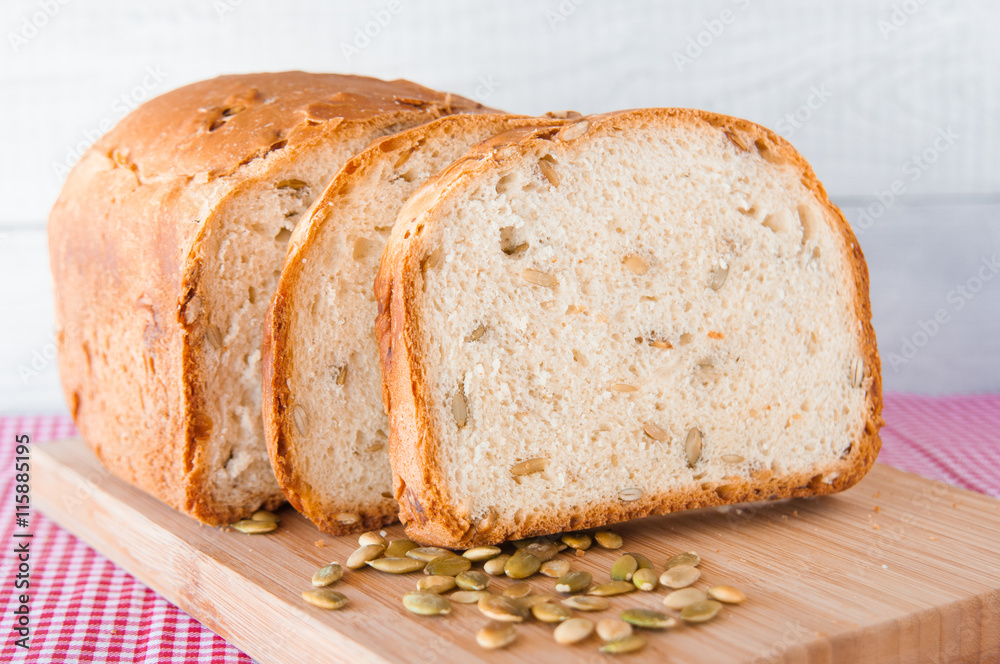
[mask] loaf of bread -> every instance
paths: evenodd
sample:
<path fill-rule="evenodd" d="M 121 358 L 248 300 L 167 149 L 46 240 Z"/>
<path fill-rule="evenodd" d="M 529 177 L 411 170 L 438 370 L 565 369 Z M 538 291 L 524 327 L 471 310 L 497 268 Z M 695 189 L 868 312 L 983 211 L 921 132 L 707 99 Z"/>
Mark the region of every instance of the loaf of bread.
<path fill-rule="evenodd" d="M 560 128 L 510 131 L 476 147 L 410 198 L 391 233 L 376 282 L 379 339 L 389 421 L 395 496 L 409 535 L 420 543 L 460 547 L 602 525 L 626 519 L 704 506 L 838 492 L 857 482 L 872 465 L 880 447 L 881 405 L 880 362 L 870 321 L 867 268 L 855 237 L 804 159 L 782 138 L 748 121 L 693 110 L 644 109 L 583 118 Z"/>
<path fill-rule="evenodd" d="M 219 77 L 176 90 L 142 105 L 90 148 L 69 176 L 49 219 L 49 240 L 56 299 L 59 364 L 66 398 L 83 438 L 111 471 L 182 511 L 210 524 L 224 524 L 246 516 L 259 507 L 273 508 L 284 500 L 268 461 L 261 416 L 260 353 L 262 321 L 296 223 L 342 164 L 374 139 L 455 112 L 477 112 L 480 105 L 403 81 L 388 82 L 359 77 L 290 72 Z"/>
<path fill-rule="evenodd" d="M 420 184 L 466 152 L 473 144 L 512 128 L 555 122 L 513 115 L 452 115 L 378 140 L 347 162 L 314 205 L 308 220 L 297 227 L 265 324 L 263 356 L 265 426 L 270 456 L 278 481 L 291 503 L 324 531 L 337 534 L 373 529 L 397 520 L 398 507 L 393 497 L 387 446 L 389 425 L 382 406 L 381 381 L 374 325 L 377 308 L 372 288 L 382 250 L 402 205 Z"/>

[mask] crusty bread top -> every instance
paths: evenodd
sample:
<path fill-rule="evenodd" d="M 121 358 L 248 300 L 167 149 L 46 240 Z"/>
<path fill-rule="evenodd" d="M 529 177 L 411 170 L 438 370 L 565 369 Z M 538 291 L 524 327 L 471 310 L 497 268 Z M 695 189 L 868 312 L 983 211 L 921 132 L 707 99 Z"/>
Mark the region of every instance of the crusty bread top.
<path fill-rule="evenodd" d="M 641 109 L 585 118 L 559 130 L 513 131 L 480 144 L 412 197 L 402 211 L 384 254 L 376 284 L 380 312 L 378 326 L 391 426 L 391 455 L 396 475 L 395 491 L 409 535 L 418 542 L 447 546 L 466 546 L 568 529 L 585 528 L 649 514 L 749 500 L 830 493 L 852 486 L 868 471 L 878 452 L 881 403 L 880 363 L 870 320 L 867 269 L 858 243 L 839 210 L 830 202 L 807 162 L 786 142 L 761 126 L 739 119 L 687 109 Z M 456 469 L 439 466 L 437 426 L 455 425 L 433 377 L 444 370 L 427 359 L 448 354 L 437 349 L 439 335 L 461 340 L 459 326 L 471 324 L 457 310 L 446 317 L 461 325 L 447 331 L 439 325 L 429 334 L 419 312 L 426 293 L 432 292 L 423 275 L 434 251 L 445 256 L 458 251 L 453 245 L 441 246 L 437 224 L 447 217 L 464 248 L 478 237 L 462 230 L 462 210 L 476 224 L 482 214 L 478 207 L 464 205 L 466 192 L 482 191 L 486 201 L 499 175 L 518 167 L 525 156 L 552 152 L 558 162 L 563 153 L 559 144 L 640 132 L 647 126 L 695 127 L 715 145 L 728 146 L 727 160 L 748 152 L 786 172 L 794 186 L 810 192 L 834 236 L 838 264 L 846 266 L 838 278 L 839 297 L 853 322 L 837 332 L 855 335 L 855 351 L 861 359 L 860 373 L 847 360 L 835 379 L 854 382 L 858 419 L 850 421 L 851 438 L 837 442 L 838 453 L 829 457 L 823 467 L 782 473 L 760 468 L 721 482 L 693 482 L 664 494 L 623 492 L 619 498 L 557 513 L 540 514 L 527 507 L 522 514 L 469 512 L 468 504 L 485 503 L 489 496 L 452 495 L 451 485 Z M 475 278 L 450 273 L 439 282 L 467 286 L 466 301 L 478 303 Z M 470 422 L 476 416 L 469 402 Z M 602 373 L 596 380 L 610 380 Z"/>
<path fill-rule="evenodd" d="M 131 113 L 98 142 L 97 150 L 115 150 L 132 164 L 142 179 L 206 173 L 213 178 L 228 175 L 240 166 L 273 150 L 298 147 L 329 131 L 328 123 L 364 119 L 385 113 L 438 107 L 443 115 L 480 107 L 462 98 L 440 93 L 405 80 L 387 81 L 365 77 L 292 71 L 288 72 L 227 75 L 181 87 L 148 101 Z"/>

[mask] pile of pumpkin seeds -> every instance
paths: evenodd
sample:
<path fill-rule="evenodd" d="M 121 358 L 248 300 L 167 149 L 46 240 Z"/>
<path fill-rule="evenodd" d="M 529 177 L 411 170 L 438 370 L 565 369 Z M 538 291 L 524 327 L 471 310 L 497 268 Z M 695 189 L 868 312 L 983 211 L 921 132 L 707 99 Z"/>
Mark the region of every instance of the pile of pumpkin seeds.
<path fill-rule="evenodd" d="M 556 557 L 564 551 L 579 556 L 593 545 L 610 550 L 623 548 L 622 536 L 606 529 L 591 533 L 574 532 L 559 536 L 539 537 L 511 542 L 512 549 L 507 552 L 500 546 L 477 546 L 461 553 L 438 547 L 422 547 L 408 539 L 385 541 L 386 531 L 365 533 L 359 537 L 359 548 L 349 556 L 344 566 L 334 561 L 318 569 L 312 576 L 312 589 L 301 594 L 306 601 L 319 608 L 335 610 L 347 605 L 347 597 L 329 587 L 341 579 L 345 568 L 356 571 L 368 567 L 386 574 L 423 573 L 412 591 L 405 594 L 401 603 L 406 610 L 421 616 L 445 616 L 451 614 L 454 604 L 475 604 L 488 621 L 476 634 L 476 642 L 485 649 L 504 648 L 517 640 L 517 624 L 532 620 L 553 625 L 553 638 L 559 644 L 570 645 L 584 642 L 596 632 L 602 643 L 600 651 L 607 654 L 623 654 L 639 651 L 647 645 L 646 633 L 708 622 L 717 616 L 725 604 L 741 604 L 746 598 L 742 591 L 727 584 L 711 585 L 703 589 L 693 586 L 701 579 L 701 558 L 696 552 L 682 552 L 668 559 L 661 574 L 651 560 L 639 552 L 622 553 L 611 566 L 608 580 L 596 583 L 590 572 L 572 569 L 571 560 Z M 617 616 L 596 621 L 574 614 L 606 611 L 612 606 L 608 598 L 635 592 L 650 593 L 662 588 L 668 592 L 662 600 L 667 612 L 637 607 L 622 609 Z M 538 574 L 552 578 L 552 593 L 539 593 L 526 580 Z M 492 577 L 504 577 L 511 581 L 497 594 Z M 482 570 L 473 568 L 482 563 Z"/>

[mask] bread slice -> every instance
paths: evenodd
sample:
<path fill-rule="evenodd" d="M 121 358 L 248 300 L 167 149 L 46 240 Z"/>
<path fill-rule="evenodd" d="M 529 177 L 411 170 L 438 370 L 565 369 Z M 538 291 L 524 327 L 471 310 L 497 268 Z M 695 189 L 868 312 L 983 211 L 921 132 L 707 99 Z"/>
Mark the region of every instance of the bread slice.
<path fill-rule="evenodd" d="M 59 366 L 68 405 L 85 440 L 110 470 L 175 507 L 210 524 L 230 523 L 261 506 L 272 508 L 284 501 L 267 459 L 260 406 L 260 347 L 263 316 L 283 261 L 290 233 L 311 203 L 344 162 L 374 139 L 450 113 L 483 111 L 478 104 L 405 81 L 388 82 L 362 77 L 287 72 L 225 76 L 174 90 L 142 105 L 90 148 L 70 174 L 50 215 L 49 240 L 56 299 Z"/>
<path fill-rule="evenodd" d="M 330 183 L 305 222 L 297 228 L 265 323 L 263 404 L 268 446 L 277 479 L 290 502 L 324 531 L 336 534 L 372 529 L 397 520 L 398 507 L 391 493 L 392 484 L 387 445 L 389 423 L 384 413 L 374 323 L 377 310 L 372 287 L 382 250 L 401 206 L 419 185 L 480 141 L 511 128 L 535 125 L 542 120 L 508 115 L 453 115 L 379 140 L 351 159 Z"/>
<path fill-rule="evenodd" d="M 409 199 L 389 239 L 376 283 L 381 361 L 386 387 L 395 493 L 409 536 L 424 544 L 459 547 L 595 526 L 652 514 L 745 501 L 833 493 L 858 482 L 878 453 L 881 403 L 880 364 L 870 320 L 867 268 L 855 237 L 803 158 L 777 135 L 751 122 L 690 109 L 644 109 L 583 118 L 560 129 L 509 132 L 475 148 Z"/>

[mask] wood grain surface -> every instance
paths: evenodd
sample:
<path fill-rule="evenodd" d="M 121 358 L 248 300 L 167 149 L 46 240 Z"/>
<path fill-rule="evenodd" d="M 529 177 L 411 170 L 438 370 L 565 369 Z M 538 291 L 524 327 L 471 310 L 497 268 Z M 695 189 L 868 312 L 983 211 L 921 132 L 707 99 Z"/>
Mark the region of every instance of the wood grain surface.
<path fill-rule="evenodd" d="M 620 552 L 591 549 L 582 557 L 560 555 L 601 582 L 619 553 L 632 550 L 647 555 L 660 572 L 669 556 L 689 549 L 701 553 L 703 575 L 696 588 L 724 582 L 743 588 L 749 599 L 741 606 L 727 606 L 713 623 L 646 633 L 650 644 L 642 652 L 621 657 L 626 662 L 731 663 L 1000 662 L 1000 501 L 879 465 L 858 485 L 842 495 L 649 518 L 613 527 L 626 541 Z M 455 605 L 449 617 L 419 617 L 403 610 L 400 597 L 415 586 L 419 573 L 393 577 L 370 569 L 348 572 L 335 587 L 351 598 L 346 608 L 332 613 L 311 607 L 300 598 L 316 568 L 330 561 L 344 562 L 357 545 L 355 537 L 328 537 L 290 509 L 282 511 L 282 526 L 273 534 L 256 536 L 202 526 L 109 475 L 79 439 L 37 446 L 32 493 L 43 512 L 262 664 L 326 662 L 604 662 L 596 635 L 575 647 L 555 644 L 551 626 L 535 622 L 518 626 L 518 639 L 504 651 L 484 651 L 475 643 L 474 633 L 486 620 L 475 606 Z M 610 611 L 580 615 L 597 620 L 636 606 L 663 610 L 663 589 L 612 598 Z M 539 575 L 529 580 L 535 592 L 554 593 L 554 580 Z M 495 593 L 512 581 L 494 577 Z M 387 529 L 391 539 L 403 535 L 399 525 Z"/>

